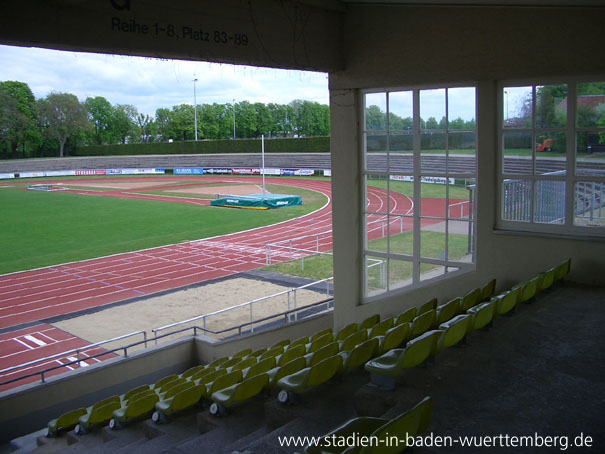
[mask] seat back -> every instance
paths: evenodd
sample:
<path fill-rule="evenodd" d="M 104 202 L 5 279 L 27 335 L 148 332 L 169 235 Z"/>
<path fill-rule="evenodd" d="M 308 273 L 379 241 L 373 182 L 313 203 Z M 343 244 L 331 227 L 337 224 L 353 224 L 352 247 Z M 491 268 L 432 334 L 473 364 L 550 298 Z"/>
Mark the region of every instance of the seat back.
<path fill-rule="evenodd" d="M 267 384 L 269 379 L 268 375 L 264 373 L 261 373 L 245 380 L 238 384 L 233 396 L 233 400 L 234 402 L 247 400 L 255 396 L 260 393 Z"/>
<path fill-rule="evenodd" d="M 394 418 L 373 432 L 370 437 L 378 441 L 362 448 L 359 453 L 368 454 L 393 454 L 401 452 L 405 447 L 405 442 L 407 436 L 412 437 L 416 436 L 423 412 L 414 407 Z M 400 443 L 387 443 L 387 439 L 391 437 L 396 437 Z"/>
<path fill-rule="evenodd" d="M 291 342 L 286 348 L 286 350 L 288 350 L 292 348 L 294 348 L 300 345 L 304 345 L 308 343 L 310 341 L 309 340 L 308 336 L 304 336 L 302 337 L 297 339 Z"/>
<path fill-rule="evenodd" d="M 203 378 L 203 377 L 212 373 L 216 370 L 212 367 L 207 367 L 188 377 L 189 381 L 194 381 Z"/>
<path fill-rule="evenodd" d="M 343 328 L 336 334 L 335 339 L 337 341 L 341 341 L 345 339 L 353 333 L 358 331 L 358 324 L 356 323 L 351 323 Z"/>
<path fill-rule="evenodd" d="M 216 392 L 240 382 L 242 379 L 242 371 L 238 369 L 217 378 L 212 382 L 206 385 L 206 391 L 207 391 L 205 395 L 210 396 L 215 392 Z"/>
<path fill-rule="evenodd" d="M 340 343 L 340 351 L 347 351 L 351 350 L 356 346 L 367 339 L 368 335 L 367 330 L 362 330 L 354 332 L 350 335 Z"/>
<path fill-rule="evenodd" d="M 468 311 L 472 318 L 472 320 L 469 327 L 469 331 L 474 330 L 480 329 L 486 326 L 493 320 L 497 302 L 494 298 L 491 301 L 485 302 L 471 308 Z"/>
<path fill-rule="evenodd" d="M 185 409 L 190 407 L 195 404 L 201 399 L 202 395 L 202 389 L 198 386 L 195 386 L 182 390 L 176 394 L 175 394 L 171 404 L 172 411 L 177 411 Z"/>
<path fill-rule="evenodd" d="M 174 396 L 180 392 L 191 387 L 195 386 L 194 382 L 190 381 L 186 382 L 182 383 L 172 387 L 165 393 L 160 396 L 161 401 L 162 400 L 166 400 Z"/>
<path fill-rule="evenodd" d="M 108 398 L 102 400 L 96 403 L 90 408 L 90 412 L 94 411 L 96 409 L 112 402 L 120 402 L 120 397 L 116 395 L 115 395 Z"/>
<path fill-rule="evenodd" d="M 269 347 L 269 349 L 272 349 L 276 347 L 282 347 L 282 349 L 286 347 L 286 346 L 290 344 L 290 339 L 284 339 L 274 343 L 274 344 Z"/>
<path fill-rule="evenodd" d="M 121 396 L 122 401 L 123 400 L 128 400 L 133 396 L 139 393 L 146 391 L 150 389 L 149 385 L 143 385 L 136 388 L 134 388 L 130 390 Z"/>
<path fill-rule="evenodd" d="M 229 357 L 222 357 L 215 360 L 208 365 L 210 367 L 217 368 L 222 367 L 222 363 L 223 364 L 229 360 Z"/>
<path fill-rule="evenodd" d="M 155 388 L 155 391 L 159 394 L 167 392 L 170 389 L 175 386 L 183 383 L 187 381 L 187 379 L 185 378 L 177 378 L 175 379 L 163 384 L 160 388 Z"/>
<path fill-rule="evenodd" d="M 277 373 L 274 381 L 276 382 L 280 379 L 284 377 L 295 373 L 308 366 L 304 357 L 299 357 L 281 366 Z"/>
<path fill-rule="evenodd" d="M 234 354 L 231 358 L 244 358 L 251 354 L 252 353 L 252 349 L 250 348 L 246 348 Z"/>
<path fill-rule="evenodd" d="M 242 358 L 231 358 L 221 364 L 220 367 L 226 369 L 230 368 L 234 366 L 241 361 L 242 361 Z"/>
<path fill-rule="evenodd" d="M 418 310 L 417 315 L 420 315 L 424 313 L 429 311 L 434 310 L 437 308 L 438 299 L 437 298 L 433 298 L 420 306 Z"/>
<path fill-rule="evenodd" d="M 554 281 L 557 282 L 561 280 L 569 273 L 571 266 L 571 258 L 568 259 L 557 266 L 556 266 L 555 270 Z"/>
<path fill-rule="evenodd" d="M 331 379 L 342 367 L 342 358 L 338 355 L 334 355 L 319 362 L 312 366 L 308 376 L 306 386 L 310 387 L 319 385 Z"/>
<path fill-rule="evenodd" d="M 178 377 L 176 374 L 172 374 L 164 377 L 156 382 L 153 386 L 152 388 L 154 389 L 158 389 L 165 385 L 165 384 L 170 382 L 176 379 L 178 379 Z"/>
<path fill-rule="evenodd" d="M 280 356 L 278 360 L 278 364 L 281 365 L 285 364 L 295 358 L 302 356 L 306 353 L 306 348 L 304 344 L 300 344 L 296 346 L 287 350 Z"/>
<path fill-rule="evenodd" d="M 318 339 L 328 334 L 332 334 L 333 336 L 332 329 L 330 328 L 326 328 L 328 329 L 321 330 L 313 334 L 310 338 L 310 342 L 313 342 Z"/>
<path fill-rule="evenodd" d="M 310 353 L 314 352 L 328 344 L 332 342 L 333 340 L 333 333 L 329 332 L 311 342 L 311 343 L 307 344 L 307 351 Z"/>
<path fill-rule="evenodd" d="M 376 336 L 360 344 L 351 351 L 350 356 L 347 362 L 346 367 L 349 369 L 355 368 L 364 365 L 368 361 L 374 357 L 378 351 L 379 344 L 379 340 Z"/>
<path fill-rule="evenodd" d="M 55 425 L 55 430 L 58 431 L 62 429 L 66 429 L 70 428 L 74 426 L 78 423 L 79 417 L 85 415 L 87 412 L 86 408 L 80 408 L 73 410 L 62 415 L 57 418 Z"/>
<path fill-rule="evenodd" d="M 439 328 L 444 331 L 439 340 L 439 345 L 437 350 L 439 351 L 445 348 L 455 345 L 463 339 L 468 334 L 469 328 L 468 329 L 469 324 L 472 320 L 469 314 L 461 314 L 440 325 Z"/>
<path fill-rule="evenodd" d="M 373 315 L 368 317 L 364 320 L 363 320 L 359 326 L 359 329 L 368 329 L 380 322 L 380 314 L 375 314 Z"/>
<path fill-rule="evenodd" d="M 540 289 L 541 291 L 549 288 L 553 285 L 555 276 L 555 269 L 554 267 L 550 269 L 543 273 L 542 281 Z"/>
<path fill-rule="evenodd" d="M 368 330 L 368 338 L 376 337 L 379 336 L 383 336 L 386 332 L 386 331 L 394 326 L 395 319 L 392 317 L 382 321 L 378 323 Z"/>
<path fill-rule="evenodd" d="M 404 323 L 409 323 L 418 315 L 418 311 L 417 307 L 414 306 L 401 313 L 396 317 L 395 321 L 395 325 L 398 325 Z"/>
<path fill-rule="evenodd" d="M 247 378 L 250 378 L 254 376 L 268 371 L 276 366 L 276 361 L 274 357 L 269 357 L 252 365 L 248 369 L 243 371 L 243 375 Z"/>
<path fill-rule="evenodd" d="M 337 342 L 333 342 L 312 353 L 308 358 L 307 365 L 310 366 L 314 365 L 323 360 L 338 353 L 339 350 Z"/>
<path fill-rule="evenodd" d="M 263 353 L 258 357 L 258 361 L 262 361 L 263 360 L 271 357 L 275 357 L 282 354 L 284 350 L 284 346 L 275 346 Z"/>
<path fill-rule="evenodd" d="M 463 296 L 461 301 L 460 306 L 459 312 L 464 312 L 470 308 L 475 306 L 481 302 L 482 292 L 481 288 L 477 288 L 468 292 Z"/>
<path fill-rule="evenodd" d="M 206 366 L 204 365 L 198 365 L 190 368 L 180 374 L 180 377 L 187 378 L 206 368 Z"/>
<path fill-rule="evenodd" d="M 492 279 L 482 288 L 481 301 L 485 301 L 490 299 L 493 295 L 495 291 L 496 283 L 496 279 Z"/>
<path fill-rule="evenodd" d="M 88 424 L 98 424 L 109 421 L 112 418 L 113 412 L 121 407 L 120 401 L 111 401 L 102 406 L 95 408 L 91 412 L 88 420 Z"/>
<path fill-rule="evenodd" d="M 400 345 L 408 340 L 411 332 L 411 327 L 410 323 L 404 323 L 395 326 L 387 331 L 381 343 L 380 349 L 382 353 L 395 348 L 399 347 Z"/>
<path fill-rule="evenodd" d="M 507 313 L 515 308 L 519 301 L 519 296 L 521 291 L 521 287 L 518 287 L 496 297 L 498 302 L 497 310 L 498 314 L 503 314 Z"/>
<path fill-rule="evenodd" d="M 226 375 L 227 373 L 226 369 L 220 369 L 216 370 L 201 377 L 195 383 L 195 384 L 200 386 L 204 386 L 209 383 L 214 381 L 221 376 Z"/>
<path fill-rule="evenodd" d="M 127 405 L 126 411 L 124 415 L 124 419 L 129 419 L 136 418 L 146 413 L 151 412 L 154 408 L 159 399 L 158 395 L 155 393 L 147 394 L 134 400 Z"/>
<path fill-rule="evenodd" d="M 459 313 L 461 302 L 461 298 L 455 298 L 442 305 L 438 306 L 436 310 L 437 311 L 436 318 L 436 325 L 439 325 L 451 319 Z"/>
<path fill-rule="evenodd" d="M 422 334 L 431 329 L 435 322 L 436 318 L 436 310 L 430 310 L 419 315 L 413 320 L 411 330 L 410 338 L 414 338 Z"/>
<path fill-rule="evenodd" d="M 397 365 L 399 369 L 415 367 L 425 361 L 429 356 L 434 354 L 436 350 L 438 340 L 441 335 L 442 331 L 438 330 L 431 330 L 409 341 L 404 350 L 403 354 L 399 356 Z"/>
<path fill-rule="evenodd" d="M 257 358 L 255 357 L 249 357 L 242 360 L 236 364 L 231 368 L 231 371 L 238 370 L 242 370 L 251 366 L 257 363 Z"/>
<path fill-rule="evenodd" d="M 536 294 L 538 290 L 539 280 L 540 282 L 540 276 L 535 276 L 526 282 L 522 289 L 520 298 L 520 302 L 526 302 L 532 299 Z"/>

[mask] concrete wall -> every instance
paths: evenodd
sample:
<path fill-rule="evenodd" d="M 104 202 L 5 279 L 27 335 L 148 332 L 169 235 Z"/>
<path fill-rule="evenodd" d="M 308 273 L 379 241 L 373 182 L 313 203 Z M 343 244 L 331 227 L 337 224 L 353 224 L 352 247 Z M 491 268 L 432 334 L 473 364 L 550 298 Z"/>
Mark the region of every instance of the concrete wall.
<path fill-rule="evenodd" d="M 257 0 L 249 2 L 238 0 L 174 0 L 170 2 L 160 2 L 148 0 L 107 0 L 85 1 L 63 0 L 24 0 L 8 2 L 0 16 L 0 42 L 15 45 L 46 47 L 58 49 L 209 61 L 262 66 L 314 70 L 330 70 L 343 68 L 340 50 L 341 8 L 320 8 L 298 2 L 286 2 L 275 0 Z"/>
<path fill-rule="evenodd" d="M 505 288 L 568 257 L 573 257 L 570 279 L 591 284 L 601 284 L 605 269 L 605 242 L 597 239 L 575 239 L 529 235 L 495 230 L 497 190 L 497 80 L 527 77 L 587 76 L 600 73 L 605 80 L 605 27 L 605 10 L 601 8 L 504 8 L 349 5 L 344 26 L 345 70 L 330 73 L 333 195 L 335 300 L 335 328 L 375 313 L 392 314 L 436 296 L 442 301 L 460 295 L 496 276 L 499 288 Z M 476 271 L 361 306 L 361 208 L 364 203 L 360 187 L 359 113 L 361 108 L 359 89 L 397 87 L 447 83 L 477 84 L 478 122 L 478 176 L 479 180 Z"/>

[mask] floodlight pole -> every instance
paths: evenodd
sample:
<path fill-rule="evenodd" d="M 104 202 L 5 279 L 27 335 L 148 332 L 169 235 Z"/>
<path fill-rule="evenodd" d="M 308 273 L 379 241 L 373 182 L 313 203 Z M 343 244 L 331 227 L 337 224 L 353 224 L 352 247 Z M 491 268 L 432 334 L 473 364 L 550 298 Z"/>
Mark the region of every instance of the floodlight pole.
<path fill-rule="evenodd" d="M 195 141 L 199 140 L 198 139 L 197 119 L 197 111 L 196 92 L 196 83 L 198 79 L 197 79 L 194 74 L 193 84 L 194 88 L 194 112 L 195 132 Z"/>
<path fill-rule="evenodd" d="M 262 170 L 261 168 L 262 176 L 262 185 L 263 201 L 265 198 L 265 170 L 264 149 L 264 135 L 265 134 L 261 135 L 261 146 L 262 166 Z"/>
<path fill-rule="evenodd" d="M 236 138 L 236 132 L 235 115 L 235 101 L 233 98 L 233 106 L 232 110 L 233 116 L 233 140 L 237 139 Z"/>

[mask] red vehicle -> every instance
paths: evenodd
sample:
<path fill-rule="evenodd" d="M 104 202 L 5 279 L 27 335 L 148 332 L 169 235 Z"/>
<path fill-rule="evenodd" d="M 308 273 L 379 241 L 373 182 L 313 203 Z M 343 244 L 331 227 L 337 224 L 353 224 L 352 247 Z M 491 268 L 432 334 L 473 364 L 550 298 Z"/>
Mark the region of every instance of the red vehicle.
<path fill-rule="evenodd" d="M 536 151 L 539 152 L 551 152 L 553 144 L 556 143 L 556 139 L 548 138 L 541 143 L 537 145 Z"/>

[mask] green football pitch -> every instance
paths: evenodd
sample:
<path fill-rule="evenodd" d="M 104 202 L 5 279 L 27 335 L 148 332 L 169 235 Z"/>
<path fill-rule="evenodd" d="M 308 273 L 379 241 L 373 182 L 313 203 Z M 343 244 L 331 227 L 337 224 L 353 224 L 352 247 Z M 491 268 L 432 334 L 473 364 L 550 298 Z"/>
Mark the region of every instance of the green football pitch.
<path fill-rule="evenodd" d="M 0 261 L 0 274 L 75 261 L 221 235 L 272 224 L 301 216 L 320 208 L 328 201 L 321 193 L 288 186 L 267 185 L 268 191 L 302 195 L 304 205 L 276 210 L 238 210 L 160 201 L 152 201 L 82 195 L 64 192 L 44 192 L 24 189 L 28 183 L 15 183 L 14 185 L 0 187 L 0 250 L 2 254 Z"/>

